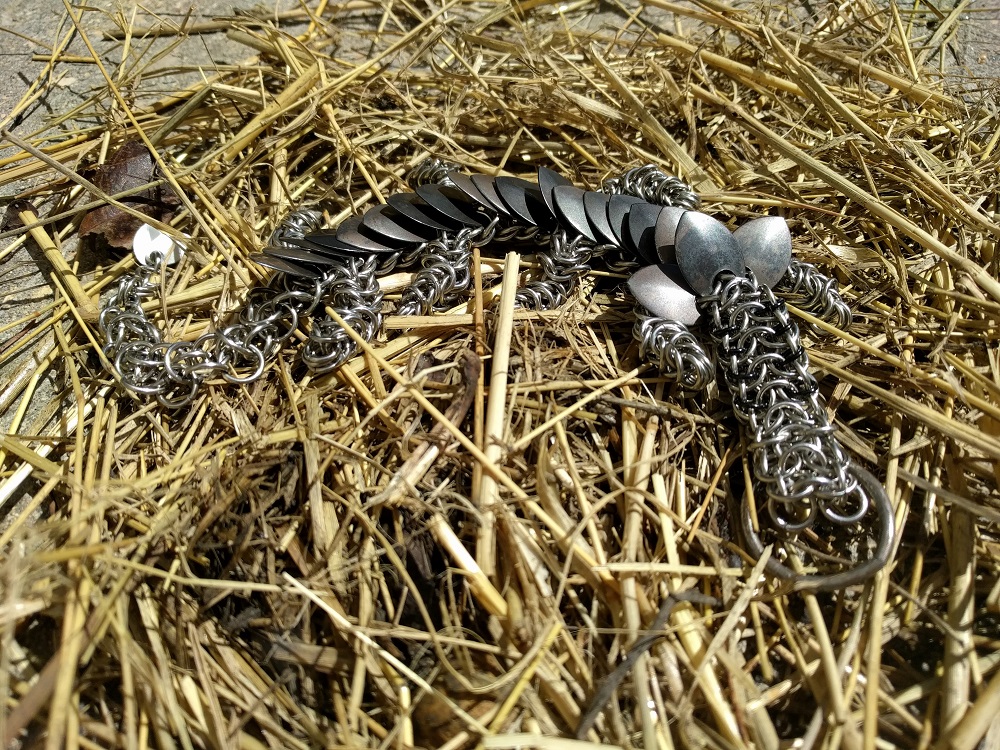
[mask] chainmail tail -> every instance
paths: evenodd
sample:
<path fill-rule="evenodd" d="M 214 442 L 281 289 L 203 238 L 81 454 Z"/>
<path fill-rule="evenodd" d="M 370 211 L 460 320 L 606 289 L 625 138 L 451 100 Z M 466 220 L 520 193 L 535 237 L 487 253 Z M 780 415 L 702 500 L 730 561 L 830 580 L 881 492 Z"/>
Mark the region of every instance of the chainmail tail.
<path fill-rule="evenodd" d="M 633 329 L 633 336 L 639 343 L 640 357 L 656 363 L 662 375 L 673 380 L 686 390 L 696 391 L 705 389 L 714 379 L 714 364 L 710 356 L 686 326 L 676 321 L 650 316 L 642 307 L 636 307 L 635 314 L 637 319 Z"/>
<path fill-rule="evenodd" d="M 823 405 L 817 383 L 808 370 L 808 356 L 799 339 L 798 329 L 783 303 L 748 271 L 746 278 L 722 274 L 711 294 L 698 300 L 707 316 L 723 374 L 732 396 L 734 412 L 747 429 L 754 475 L 765 491 L 767 512 L 779 533 L 790 534 L 814 527 L 818 522 L 846 528 L 869 518 L 872 509 L 877 519 L 874 525 L 875 548 L 867 560 L 837 573 L 822 575 L 801 575 L 772 558 L 767 567 L 774 574 L 791 579 L 799 589 L 830 590 L 864 581 L 885 565 L 891 550 L 894 525 L 891 506 L 884 489 L 871 474 L 855 465 L 836 437 Z M 751 552 L 760 556 L 764 547 L 745 499 L 740 521 Z"/>

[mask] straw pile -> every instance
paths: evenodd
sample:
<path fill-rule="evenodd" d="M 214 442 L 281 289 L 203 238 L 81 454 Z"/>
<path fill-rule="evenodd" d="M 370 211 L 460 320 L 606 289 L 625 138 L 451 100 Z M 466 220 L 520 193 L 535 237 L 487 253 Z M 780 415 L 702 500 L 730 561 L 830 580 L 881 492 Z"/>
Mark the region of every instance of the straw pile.
<path fill-rule="evenodd" d="M 730 6 L 715 0 L 613 4 L 367 3 L 304 3 L 294 31 L 245 16 L 218 23 L 253 56 L 153 102 L 141 66 L 105 67 L 108 85 L 43 133 L 3 132 L 17 152 L 0 163 L 0 185 L 32 177 L 34 214 L 16 211 L 29 228 L 5 226 L 7 260 L 26 243 L 48 250 L 53 301 L 4 329 L 2 473 L 2 735 L 27 747 L 784 747 L 970 747 L 1000 740 L 998 672 L 1000 383 L 996 172 L 1000 126 L 994 94 L 941 76 L 961 10 L 905 12 L 863 1 L 802 10 Z M 407 170 L 431 154 L 489 174 L 529 174 L 544 164 L 587 186 L 649 161 L 692 182 L 713 214 L 740 219 L 769 211 L 789 217 L 798 255 L 836 276 L 857 317 L 851 332 L 808 327 L 811 358 L 846 445 L 885 480 L 902 531 L 891 569 L 867 586 L 832 595 L 789 594 L 753 570 L 732 530 L 729 479 L 745 455 L 733 420 L 720 394 L 685 401 L 638 359 L 622 277 L 597 270 L 563 308 L 498 323 L 495 303 L 531 259 L 486 248 L 474 296 L 448 314 L 388 322 L 385 337 L 335 374 L 309 378 L 290 344 L 255 385 L 210 384 L 190 408 L 172 413 L 117 389 L 101 354 L 93 306 L 133 263 L 90 234 L 70 267 L 57 261 L 89 210 L 110 202 L 94 176 L 127 140 L 156 149 L 159 169 L 144 178 L 177 200 L 160 218 L 190 238 L 187 258 L 149 307 L 172 340 L 195 337 L 230 314 L 269 273 L 247 260 L 292 208 L 319 203 L 333 223 L 403 187 Z M 197 29 L 129 29 L 122 44 L 141 50 L 143 33 L 195 45 Z M 496 358 L 508 360 L 506 386 L 487 377 Z M 53 83 L 47 75 L 26 96 L 20 112 Z M 584 716 L 592 726 L 575 746 L 570 739 Z"/>

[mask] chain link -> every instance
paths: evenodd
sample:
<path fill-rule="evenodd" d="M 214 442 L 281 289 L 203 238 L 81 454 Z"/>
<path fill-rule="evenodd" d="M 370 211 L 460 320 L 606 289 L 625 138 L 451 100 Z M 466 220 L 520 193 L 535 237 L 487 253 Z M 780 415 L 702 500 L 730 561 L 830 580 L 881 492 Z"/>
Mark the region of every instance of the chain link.
<path fill-rule="evenodd" d="M 794 305 L 807 311 L 824 321 L 833 325 L 842 330 L 847 330 L 852 322 L 852 313 L 850 308 L 840 295 L 837 282 L 819 271 L 814 265 L 793 258 L 787 270 L 774 289 L 775 294 Z"/>
<path fill-rule="evenodd" d="M 414 187 L 426 184 L 438 184 L 449 185 L 453 184 L 448 176 L 449 172 L 460 170 L 460 166 L 452 162 L 438 158 L 427 158 L 415 165 L 407 174 L 407 182 Z"/>
<path fill-rule="evenodd" d="M 382 299 L 370 296 L 374 278 L 368 282 L 359 261 L 333 262 L 320 278 L 305 278 L 276 273 L 268 287 L 252 289 L 236 323 L 206 333 L 194 341 L 164 342 L 161 330 L 147 315 L 142 304 L 160 294 L 159 274 L 166 269 L 160 257 L 152 256 L 150 262 L 125 275 L 112 297 L 104 305 L 98 322 L 105 341 L 104 350 L 125 386 L 134 392 L 155 397 L 164 407 L 178 408 L 192 403 L 204 382 L 218 376 L 231 383 L 249 383 L 261 377 L 267 362 L 296 331 L 301 318 L 312 315 L 328 296 L 335 308 L 350 309 L 351 320 L 367 331 L 366 322 L 381 323 L 376 310 Z M 291 214 L 271 238 L 274 244 L 286 245 L 288 238 L 315 229 L 321 218 L 318 212 L 310 210 Z M 320 336 L 316 347 L 326 341 Z"/>
<path fill-rule="evenodd" d="M 440 306 L 449 302 L 469 288 L 472 278 L 470 266 L 474 247 L 487 244 L 494 239 L 498 220 L 494 219 L 487 227 L 473 228 L 464 228 L 453 235 L 444 232 L 439 239 L 421 245 L 419 255 L 422 259 L 422 268 L 415 276 L 409 287 L 403 293 L 396 314 L 403 315 L 427 315 Z"/>
<path fill-rule="evenodd" d="M 375 255 L 358 258 L 352 258 L 333 264 L 323 278 L 325 292 L 322 299 L 331 308 L 366 341 L 373 341 L 382 327 L 382 293 L 377 280 L 378 260 Z M 328 372 L 340 366 L 357 352 L 358 345 L 340 324 L 324 312 L 313 316 L 307 342 L 303 347 L 302 358 L 304 364 L 312 371 L 318 373 Z"/>
<path fill-rule="evenodd" d="M 693 210 L 698 209 L 701 203 L 700 198 L 689 185 L 678 178 L 668 175 L 652 163 L 625 171 L 624 175 L 606 180 L 602 185 L 605 193 L 629 195 L 639 198 L 649 203 L 666 206 L 673 206 Z"/>
<path fill-rule="evenodd" d="M 219 376 L 231 383 L 247 383 L 260 377 L 267 361 L 294 332 L 302 316 L 311 314 L 327 291 L 326 278 L 308 279 L 277 275 L 269 288 L 254 290 L 237 323 L 206 333 L 194 341 L 163 342 L 161 330 L 148 318 L 142 304 L 159 293 L 158 268 L 155 263 L 139 266 L 124 278 L 115 293 L 103 307 L 99 323 L 105 342 L 104 350 L 127 388 L 135 392 L 156 397 L 167 408 L 177 408 L 191 403 L 204 381 Z"/>
<path fill-rule="evenodd" d="M 294 211 L 285 217 L 270 237 L 269 244 L 279 246 L 294 247 L 296 246 L 288 241 L 291 239 L 300 239 L 306 235 L 321 228 L 323 219 L 322 212 L 316 209 L 304 208 Z"/>
<path fill-rule="evenodd" d="M 524 286 L 517 290 L 515 297 L 515 306 L 527 309 L 544 310 L 556 307 L 563 303 L 569 296 L 581 277 L 591 270 L 590 262 L 595 257 L 600 256 L 608 246 L 597 245 L 579 234 L 571 239 L 565 229 L 559 229 L 547 236 L 549 250 L 537 253 L 537 261 L 539 265 L 539 278 L 530 281 Z"/>
<path fill-rule="evenodd" d="M 850 458 L 837 440 L 822 403 L 816 381 L 808 370 L 808 356 L 800 341 L 798 329 L 781 300 L 777 299 L 768 287 L 758 283 L 750 270 L 745 277 L 722 276 L 710 295 L 698 300 L 708 317 L 711 333 L 737 417 L 746 425 L 751 443 L 754 474 L 767 490 L 769 514 L 780 529 L 792 532 L 811 526 L 820 514 L 833 524 L 848 525 L 857 522 L 868 512 L 869 501 L 850 469 Z"/>

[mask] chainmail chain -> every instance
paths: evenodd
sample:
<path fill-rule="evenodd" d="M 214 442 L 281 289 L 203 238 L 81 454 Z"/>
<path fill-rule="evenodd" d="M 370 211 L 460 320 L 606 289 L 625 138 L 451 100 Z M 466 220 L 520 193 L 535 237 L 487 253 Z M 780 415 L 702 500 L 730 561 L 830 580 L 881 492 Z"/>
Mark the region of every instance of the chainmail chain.
<path fill-rule="evenodd" d="M 755 476 L 766 488 L 769 512 L 778 527 L 791 532 L 813 525 L 819 513 L 834 524 L 845 525 L 857 522 L 868 512 L 868 497 L 859 490 L 848 455 L 836 439 L 819 394 L 817 382 L 808 371 L 808 356 L 801 344 L 796 324 L 791 319 L 783 301 L 777 299 L 768 287 L 758 283 L 749 269 L 745 277 L 722 275 L 710 295 L 698 300 L 707 317 L 725 380 L 732 395 L 734 413 L 748 428 Z"/>
<path fill-rule="evenodd" d="M 148 265 L 142 265 L 126 277 L 101 312 L 99 323 L 105 337 L 104 352 L 114 364 L 124 385 L 132 391 L 153 396 L 167 408 L 177 408 L 191 402 L 202 384 L 213 377 L 221 377 L 230 383 L 248 383 L 260 377 L 267 362 L 297 329 L 300 318 L 312 314 L 328 292 L 329 275 L 316 279 L 297 279 L 283 274 L 276 276 L 269 287 L 254 290 L 237 323 L 207 333 L 193 341 L 163 342 L 160 329 L 148 318 L 142 304 L 160 293 L 160 283 L 153 278 L 160 272 L 156 258 Z"/>
<path fill-rule="evenodd" d="M 515 296 L 515 306 L 522 308 L 540 310 L 551 309 L 560 305 L 567 299 L 581 278 L 591 270 L 590 261 L 604 252 L 604 248 L 579 235 L 571 239 L 563 228 L 548 235 L 549 252 L 541 252 L 536 256 L 540 267 L 540 278 L 530 281 L 524 286 L 518 289 Z"/>
<path fill-rule="evenodd" d="M 460 169 L 460 165 L 438 158 L 426 158 L 411 168 L 407 174 L 407 182 L 414 187 L 426 184 L 453 184 L 447 174 Z"/>
<path fill-rule="evenodd" d="M 324 311 L 325 306 L 332 308 L 343 320 L 368 341 L 374 340 L 382 325 L 381 307 L 382 295 L 377 279 L 380 269 L 378 261 L 373 255 L 365 258 L 346 258 L 330 263 L 324 270 L 317 296 L 313 298 L 312 323 L 302 355 L 303 362 L 312 372 L 323 373 L 337 368 L 356 353 L 357 345 L 347 332 Z M 272 245 L 289 245 L 288 239 L 300 239 L 305 235 L 320 228 L 323 214 L 313 209 L 301 209 L 289 215 L 269 238 Z M 302 283 L 288 274 L 279 274 L 286 286 Z M 254 314 L 252 295 L 242 314 L 251 318 Z M 392 266 L 399 262 L 398 255 L 392 258 Z"/>
<path fill-rule="evenodd" d="M 327 304 L 366 339 L 371 341 L 381 328 L 381 294 L 376 277 L 377 260 L 373 257 L 340 260 L 327 265 L 321 278 L 308 278 L 276 273 L 268 286 L 252 289 L 236 323 L 213 330 L 194 341 L 162 342 L 163 333 L 144 311 L 143 303 L 158 296 L 161 290 L 158 280 L 162 259 L 155 257 L 124 277 L 119 287 L 102 309 L 99 324 L 105 338 L 104 350 L 127 389 L 154 397 L 167 408 L 178 408 L 191 403 L 204 382 L 218 376 L 231 383 L 249 383 L 259 378 L 268 362 L 294 333 L 303 317 L 314 317 L 302 358 L 317 373 L 336 368 L 356 352 L 356 345 L 346 332 L 328 316 L 316 314 Z M 309 209 L 291 214 L 272 237 L 272 244 L 286 244 L 289 237 L 300 237 L 318 226 L 322 215 Z"/>
<path fill-rule="evenodd" d="M 681 323 L 672 320 L 651 316 L 642 308 L 637 306 L 635 310 L 636 320 L 633 330 L 633 336 L 639 343 L 640 357 L 656 363 L 662 376 L 677 382 L 685 390 L 696 391 L 705 389 L 714 379 L 715 367 L 711 357 L 687 327 Z"/>
<path fill-rule="evenodd" d="M 377 260 L 373 255 L 363 258 L 352 258 L 333 265 L 323 278 L 327 283 L 327 290 L 324 302 L 367 341 L 373 341 L 382 327 L 381 305 L 383 296 L 377 280 Z M 340 324 L 325 314 L 314 316 L 308 338 L 302 353 L 303 362 L 312 372 L 323 373 L 337 368 L 357 353 L 357 345 Z"/>
<path fill-rule="evenodd" d="M 302 238 L 306 235 L 321 228 L 323 221 L 323 215 L 320 210 L 309 208 L 303 208 L 293 212 L 285 217 L 271 235 L 269 244 L 274 246 L 295 247 L 289 240 Z"/>
<path fill-rule="evenodd" d="M 823 274 L 813 265 L 793 258 L 785 274 L 774 288 L 775 294 L 788 302 L 813 314 L 818 318 L 842 330 L 847 330 L 852 324 L 852 311 L 840 294 L 837 281 Z"/>

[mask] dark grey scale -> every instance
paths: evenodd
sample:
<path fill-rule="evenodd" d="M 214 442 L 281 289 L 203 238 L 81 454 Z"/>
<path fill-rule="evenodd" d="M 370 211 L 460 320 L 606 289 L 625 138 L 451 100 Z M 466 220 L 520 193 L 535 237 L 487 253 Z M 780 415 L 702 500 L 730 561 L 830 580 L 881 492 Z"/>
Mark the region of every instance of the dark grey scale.
<path fill-rule="evenodd" d="M 595 233 L 595 241 L 604 244 L 618 245 L 617 238 L 611 227 L 608 215 L 608 208 L 611 196 L 605 193 L 591 191 L 587 191 L 584 196 L 584 205 L 587 218 Z"/>
<path fill-rule="evenodd" d="M 414 221 L 433 229 L 438 232 L 443 231 L 452 231 L 460 228 L 465 225 L 455 219 L 448 219 L 442 220 L 438 213 L 431 208 L 418 196 L 414 193 L 407 192 L 392 194 L 387 200 L 387 204 Z"/>
<path fill-rule="evenodd" d="M 289 247 L 281 245 L 274 245 L 266 247 L 264 251 L 268 257 L 275 257 L 283 260 L 321 265 L 327 265 L 334 262 L 338 259 L 331 255 L 304 249 L 297 247 Z"/>
<path fill-rule="evenodd" d="M 490 215 L 496 214 L 497 210 L 494 206 L 478 188 L 473 181 L 471 176 L 462 173 L 454 172 L 449 172 L 448 176 L 452 181 L 457 189 L 463 193 L 470 199 L 477 204 Z"/>
<path fill-rule="evenodd" d="M 371 254 L 368 251 L 346 243 L 338 239 L 335 230 L 326 230 L 310 233 L 302 238 L 286 237 L 284 241 L 297 247 L 327 255 L 332 258 L 339 258 Z"/>
<path fill-rule="evenodd" d="M 538 179 L 538 185 L 544 202 L 551 212 L 555 215 L 556 211 L 553 195 L 555 188 L 562 186 L 568 186 L 572 185 L 571 181 L 558 173 L 545 167 L 539 167 L 537 175 Z"/>
<path fill-rule="evenodd" d="M 347 219 L 338 226 L 336 230 L 337 239 L 348 245 L 369 253 L 390 253 L 398 251 L 405 244 L 380 234 L 376 234 L 363 226 L 361 217 L 354 216 Z"/>
<path fill-rule="evenodd" d="M 317 277 L 321 274 L 316 270 L 301 266 L 295 263 L 267 254 L 255 254 L 251 256 L 251 260 L 263 266 L 277 271 L 296 276 L 313 278 Z"/>
<path fill-rule="evenodd" d="M 538 226 L 544 231 L 550 231 L 557 226 L 556 217 L 544 202 L 541 191 L 536 184 L 520 178 L 510 177 L 496 177 L 495 182 L 498 193 L 513 215 L 529 226 Z"/>
<path fill-rule="evenodd" d="M 474 185 L 489 202 L 500 215 L 509 218 L 511 215 L 510 211 L 500 197 L 495 182 L 495 178 L 491 176 L 483 174 L 475 174 L 470 177 Z"/>
<path fill-rule="evenodd" d="M 632 206 L 643 201 L 637 197 L 615 194 L 610 196 L 607 208 L 608 220 L 617 245 L 626 249 L 627 222 L 628 214 Z"/>
<path fill-rule="evenodd" d="M 658 257 L 663 263 L 676 264 L 676 230 L 682 216 L 686 213 L 686 209 L 668 206 L 663 208 L 658 218 L 654 236 Z"/>
<path fill-rule="evenodd" d="M 478 205 L 470 201 L 466 195 L 454 187 L 437 184 L 425 184 L 417 187 L 416 194 L 435 212 L 434 217 L 444 217 L 444 220 L 451 219 L 459 221 L 463 226 L 472 227 L 484 226 L 489 220 L 484 214 L 477 210 Z"/>
<path fill-rule="evenodd" d="M 699 297 L 711 294 L 719 275 L 725 272 L 742 277 L 746 271 L 746 264 L 743 250 L 738 241 L 720 221 L 699 212 L 687 212 L 681 217 L 676 230 L 676 251 L 677 263 L 687 283 Z"/>
<path fill-rule="evenodd" d="M 437 231 L 429 227 L 413 222 L 387 204 L 374 207 L 366 212 L 361 218 L 362 225 L 379 235 L 384 236 L 392 240 L 409 243 L 419 244 L 437 236 Z"/>
<path fill-rule="evenodd" d="M 625 246 L 632 250 L 649 263 L 659 263 L 655 240 L 655 229 L 657 220 L 664 207 L 644 202 L 640 202 L 632 206 L 629 210 L 627 219 L 625 223 L 626 237 Z"/>
<path fill-rule="evenodd" d="M 556 187 L 551 191 L 551 195 L 555 209 L 554 213 L 559 220 L 561 225 L 590 240 L 596 242 L 596 235 L 587 217 L 584 201 L 585 191 L 572 185 L 561 185 Z"/>

